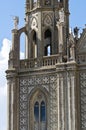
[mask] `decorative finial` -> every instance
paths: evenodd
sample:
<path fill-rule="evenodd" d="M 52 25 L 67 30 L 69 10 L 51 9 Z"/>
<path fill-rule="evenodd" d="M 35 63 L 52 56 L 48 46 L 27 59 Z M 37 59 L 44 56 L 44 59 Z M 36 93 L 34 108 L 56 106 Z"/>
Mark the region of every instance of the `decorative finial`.
<path fill-rule="evenodd" d="M 62 7 L 61 10 L 59 12 L 59 19 L 60 23 L 64 23 L 64 9 Z"/>
<path fill-rule="evenodd" d="M 79 29 L 80 28 L 76 27 L 74 29 L 74 34 L 77 39 L 78 37 L 78 35 Z"/>
<path fill-rule="evenodd" d="M 17 29 L 18 29 L 19 19 L 19 17 L 18 16 L 14 16 L 13 18 L 14 22 L 14 28 Z"/>

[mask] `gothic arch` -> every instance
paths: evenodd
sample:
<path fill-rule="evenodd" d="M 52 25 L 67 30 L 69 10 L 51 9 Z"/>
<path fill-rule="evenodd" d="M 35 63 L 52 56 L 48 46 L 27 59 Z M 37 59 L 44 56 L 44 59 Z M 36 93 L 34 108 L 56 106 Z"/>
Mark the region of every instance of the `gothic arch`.
<path fill-rule="evenodd" d="M 26 31 L 26 28 L 24 27 L 18 30 L 18 38 L 19 38 L 19 57 L 20 59 L 24 59 L 25 58 L 24 56 L 25 56 L 25 54 L 26 52 L 25 52 L 25 37 L 27 37 L 27 31 Z M 24 55 L 23 57 L 21 55 Z M 23 48 L 23 50 L 21 48 Z M 22 53 L 22 51 L 24 52 Z M 23 43 L 23 44 L 22 43 Z M 22 44 L 22 45 L 21 44 Z"/>
<path fill-rule="evenodd" d="M 31 21 L 30 22 L 31 27 L 32 31 L 34 28 L 37 32 L 38 26 L 38 22 L 36 17 L 32 17 Z"/>
<path fill-rule="evenodd" d="M 31 45 L 31 57 L 33 58 L 37 58 L 37 50 L 38 46 L 37 41 L 38 40 L 37 37 L 37 31 L 34 30 L 36 29 L 33 29 L 30 34 L 31 41 L 30 45 L 31 43 L 30 47 Z"/>
<path fill-rule="evenodd" d="M 32 90 L 30 95 L 29 96 L 29 100 L 28 98 L 29 104 L 28 102 L 29 107 L 27 108 L 29 108 L 28 112 L 29 110 L 29 115 L 28 115 L 30 123 L 29 121 L 29 123 L 30 125 L 28 129 L 34 130 L 36 129 L 40 129 L 40 127 L 43 127 L 43 130 L 44 130 L 48 127 L 46 127 L 47 125 L 47 118 L 49 118 L 48 113 L 49 109 L 48 108 L 49 104 L 48 106 L 49 102 L 49 96 L 47 91 L 43 88 L 39 89 L 41 88 L 37 87 L 36 88 Z"/>
<path fill-rule="evenodd" d="M 27 35 L 26 27 L 24 27 L 18 30 L 19 37 L 22 33 L 25 33 Z"/>
<path fill-rule="evenodd" d="M 47 56 L 51 55 L 52 53 L 52 33 L 50 28 L 46 28 L 46 30 L 44 32 L 44 55 Z"/>
<path fill-rule="evenodd" d="M 49 31 L 53 32 L 53 28 L 50 26 L 45 26 L 43 30 L 43 38 L 44 36 L 44 32 L 45 34 L 46 30 L 51 30 Z"/>
<path fill-rule="evenodd" d="M 29 95 L 28 100 L 29 98 L 29 102 L 30 100 L 36 91 L 38 90 L 44 93 L 48 100 L 49 94 L 49 93 L 46 88 L 42 87 L 40 88 L 39 86 L 35 86 L 37 87 L 33 88 Z"/>

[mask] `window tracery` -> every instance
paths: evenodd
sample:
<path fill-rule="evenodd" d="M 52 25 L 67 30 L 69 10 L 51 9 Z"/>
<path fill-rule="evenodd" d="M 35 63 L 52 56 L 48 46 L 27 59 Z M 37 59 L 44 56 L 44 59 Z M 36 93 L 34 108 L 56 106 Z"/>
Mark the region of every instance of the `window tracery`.
<path fill-rule="evenodd" d="M 46 107 L 47 102 L 46 104 L 46 99 L 44 93 L 43 93 L 39 90 L 37 90 L 33 95 L 32 99 L 31 97 L 31 103 L 30 101 L 31 106 L 30 111 L 30 117 L 32 117 L 32 122 L 33 120 L 31 128 L 35 130 L 41 129 L 42 127 L 42 130 L 45 130 L 46 128 L 46 121 L 47 123 L 46 119 L 47 115 L 46 116 L 47 111 L 46 113 L 47 109 L 46 111 L 47 105 Z"/>

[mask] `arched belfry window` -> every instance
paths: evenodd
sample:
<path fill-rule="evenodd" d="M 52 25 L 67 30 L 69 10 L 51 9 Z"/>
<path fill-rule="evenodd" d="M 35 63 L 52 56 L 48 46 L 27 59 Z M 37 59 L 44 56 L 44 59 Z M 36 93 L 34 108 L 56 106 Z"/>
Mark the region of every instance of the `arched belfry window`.
<path fill-rule="evenodd" d="M 20 50 L 19 58 L 21 59 L 25 59 L 25 52 L 26 54 L 25 49 L 25 37 L 26 37 L 25 33 L 22 33 L 20 36 L 20 47 L 19 52 Z"/>
<path fill-rule="evenodd" d="M 44 55 L 47 56 L 51 55 L 52 54 L 51 50 L 52 52 L 51 43 L 52 38 L 51 31 L 48 29 L 47 29 L 44 34 Z"/>
<path fill-rule="evenodd" d="M 31 51 L 32 55 L 32 58 L 37 58 L 37 35 L 35 31 L 33 31 L 32 40 L 32 47 Z"/>

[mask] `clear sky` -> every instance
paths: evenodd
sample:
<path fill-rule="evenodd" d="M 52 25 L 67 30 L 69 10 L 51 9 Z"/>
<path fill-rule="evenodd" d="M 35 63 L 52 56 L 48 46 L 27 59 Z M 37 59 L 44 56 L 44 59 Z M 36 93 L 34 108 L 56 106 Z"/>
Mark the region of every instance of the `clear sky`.
<path fill-rule="evenodd" d="M 7 114 L 7 97 L 6 88 L 7 90 L 6 84 L 5 73 L 4 73 L 7 67 L 8 53 L 10 48 L 11 40 L 12 34 L 11 36 L 11 31 L 13 28 L 13 17 L 15 16 L 19 16 L 19 28 L 23 26 L 24 26 L 24 22 L 25 4 L 25 0 L 2 0 L 0 6 L 0 130 L 7 130 L 6 126 Z M 81 31 L 86 23 L 86 0 L 70 0 L 70 26 L 72 29 L 76 26 L 78 26 Z"/>

